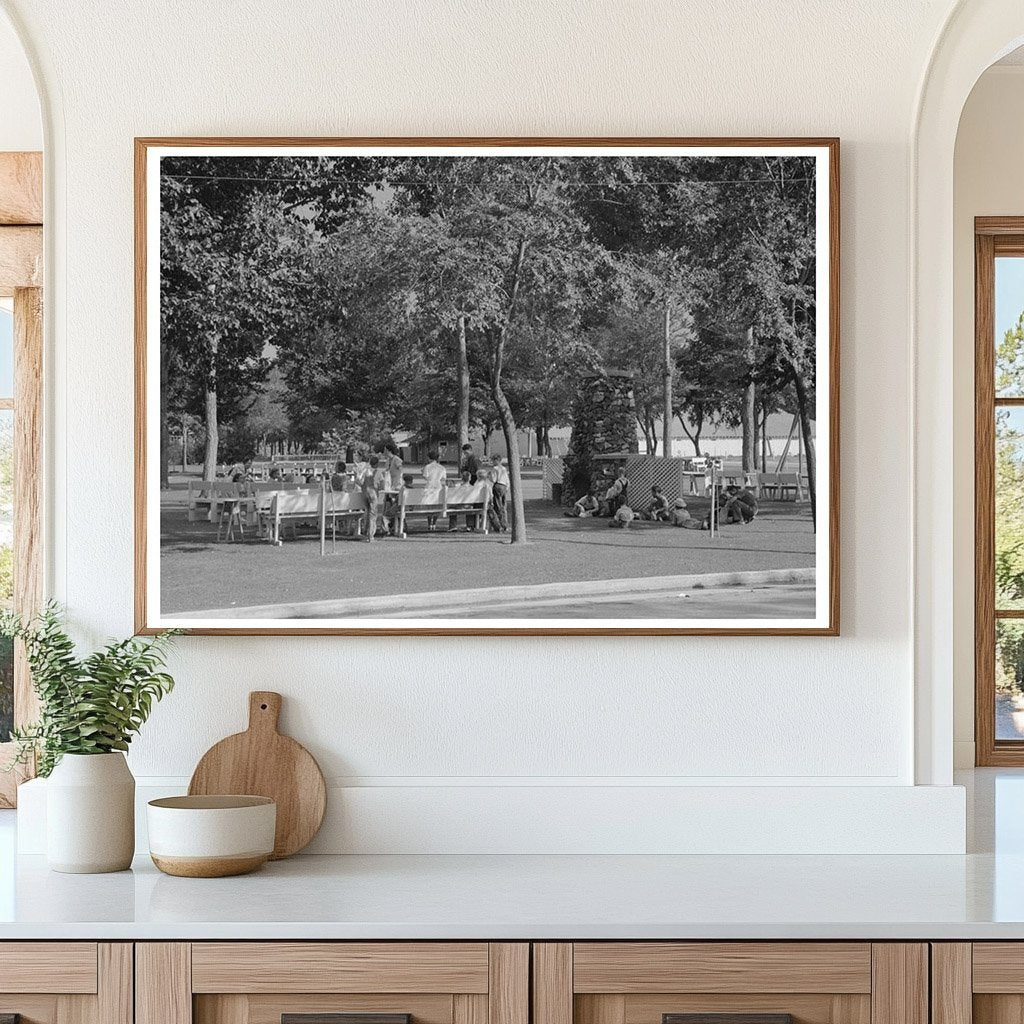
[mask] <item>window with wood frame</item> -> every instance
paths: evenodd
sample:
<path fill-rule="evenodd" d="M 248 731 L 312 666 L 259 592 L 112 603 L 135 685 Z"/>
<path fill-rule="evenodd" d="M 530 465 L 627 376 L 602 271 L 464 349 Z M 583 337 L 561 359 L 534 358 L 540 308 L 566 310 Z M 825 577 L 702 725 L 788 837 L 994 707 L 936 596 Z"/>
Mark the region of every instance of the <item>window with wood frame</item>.
<path fill-rule="evenodd" d="M 25 617 L 38 611 L 42 596 L 42 349 L 42 158 L 40 153 L 6 153 L 0 153 L 0 606 L 14 608 Z M 35 718 L 36 707 L 23 650 L 0 640 L 0 767 L 6 767 L 15 752 L 10 740 L 10 730 Z M 17 784 L 26 772 L 0 772 L 0 806 L 14 806 Z"/>

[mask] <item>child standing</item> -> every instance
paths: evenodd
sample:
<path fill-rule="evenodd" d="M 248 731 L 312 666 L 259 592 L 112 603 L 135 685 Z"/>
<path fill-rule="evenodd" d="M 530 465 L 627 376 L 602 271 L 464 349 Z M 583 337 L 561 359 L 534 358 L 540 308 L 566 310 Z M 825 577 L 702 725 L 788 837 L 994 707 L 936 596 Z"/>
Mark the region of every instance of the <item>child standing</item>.
<path fill-rule="evenodd" d="M 367 537 L 368 542 L 374 541 L 378 523 L 384 528 L 384 505 L 389 479 L 388 469 L 381 465 L 377 455 L 372 455 L 369 460 L 368 468 L 363 480 L 362 489 L 367 507 L 366 515 Z"/>
<path fill-rule="evenodd" d="M 510 484 L 510 480 L 507 468 L 503 465 L 503 457 L 499 454 L 495 454 L 492 458 L 492 469 L 491 474 L 492 488 L 491 521 L 497 531 L 502 532 L 507 532 L 509 527 L 507 509 Z"/>

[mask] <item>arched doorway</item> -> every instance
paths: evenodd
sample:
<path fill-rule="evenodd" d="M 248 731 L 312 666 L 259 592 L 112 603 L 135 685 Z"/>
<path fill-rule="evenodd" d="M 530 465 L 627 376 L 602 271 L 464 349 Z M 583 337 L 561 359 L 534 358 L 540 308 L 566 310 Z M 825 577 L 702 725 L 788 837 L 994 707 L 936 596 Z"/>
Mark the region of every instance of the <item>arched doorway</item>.
<path fill-rule="evenodd" d="M 5 15 L 0 15 L 0 132 L 0 606 L 15 608 L 22 615 L 31 615 L 42 601 L 42 386 L 43 124 L 35 78 L 17 31 Z M 34 718 L 29 674 L 22 654 L 8 638 L 0 642 L 0 756 L 9 763 L 12 751 L 7 741 L 12 727 Z M 0 807 L 14 803 L 16 776 L 6 772 L 0 778 Z"/>
<path fill-rule="evenodd" d="M 953 10 L 939 37 L 923 79 L 911 143 L 912 203 L 910 233 L 915 435 L 914 493 L 916 781 L 921 784 L 950 784 L 953 766 L 954 635 L 963 635 L 954 615 L 955 587 L 973 584 L 954 574 L 955 517 L 949 495 L 953 480 L 954 280 L 954 148 L 962 110 L 978 78 L 996 59 L 1024 42 L 1024 9 L 1017 0 L 964 0 Z"/>

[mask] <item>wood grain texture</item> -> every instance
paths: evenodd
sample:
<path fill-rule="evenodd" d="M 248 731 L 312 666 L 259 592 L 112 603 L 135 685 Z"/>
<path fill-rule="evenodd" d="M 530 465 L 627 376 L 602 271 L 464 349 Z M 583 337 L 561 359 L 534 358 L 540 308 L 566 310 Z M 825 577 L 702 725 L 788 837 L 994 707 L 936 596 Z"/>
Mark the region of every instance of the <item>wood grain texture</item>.
<path fill-rule="evenodd" d="M 973 1024 L 1024 1024 L 1024 996 L 1011 994 L 975 994 L 972 1001 L 973 1019 Z"/>
<path fill-rule="evenodd" d="M 535 943 L 532 948 L 533 962 L 532 990 L 533 1006 L 532 1024 L 573 1024 L 573 948 L 571 943 Z"/>
<path fill-rule="evenodd" d="M 14 568 L 13 595 L 14 609 L 25 619 L 35 616 L 42 608 L 44 563 L 42 528 L 43 482 L 43 408 L 43 297 L 39 288 L 18 288 L 14 295 L 14 398 L 16 409 L 14 420 Z M 15 648 L 15 724 L 24 725 L 37 719 L 40 705 L 33 687 L 23 643 L 18 641 Z"/>
<path fill-rule="evenodd" d="M 97 944 L 93 942 L 4 942 L 0 948 L 0 993 L 38 993 L 93 994 L 97 993 Z"/>
<path fill-rule="evenodd" d="M 342 994 L 318 994 L 300 994 L 204 995 L 196 997 L 197 1015 L 196 1024 L 281 1024 L 282 1016 L 288 1014 L 328 1015 L 332 1013 L 371 1015 L 376 1013 L 411 1014 L 415 1024 L 453 1024 L 453 996 L 449 994 L 364 993 Z M 216 1019 L 208 1014 L 204 1007 L 222 1001 L 239 1000 L 245 1004 L 245 1014 L 236 1020 Z M 484 995 L 463 997 L 487 1001 Z M 488 1024 L 484 1018 L 478 1024 Z M 202 1009 L 202 1019 L 198 1018 Z"/>
<path fill-rule="evenodd" d="M 192 1024 L 191 947 L 189 943 L 175 942 L 160 943 L 142 942 L 135 945 L 135 1024 Z"/>
<path fill-rule="evenodd" d="M 488 996 L 484 994 L 473 994 L 457 993 L 452 996 L 452 1018 L 453 1024 L 488 1024 Z"/>
<path fill-rule="evenodd" d="M 58 1001 L 63 998 L 55 994 L 8 994 L 0 993 L 0 1018 L 20 1018 L 20 1024 L 56 1024 L 58 1016 Z M 76 998 L 91 998 L 85 996 Z"/>
<path fill-rule="evenodd" d="M 755 993 L 799 992 L 862 993 L 871 992 L 871 950 L 867 943 L 655 943 L 633 942 L 629 943 L 576 943 L 574 949 L 574 990 L 579 993 L 714 992 Z"/>
<path fill-rule="evenodd" d="M 575 1024 L 625 1024 L 626 1000 L 624 996 L 613 994 L 598 995 L 594 994 L 579 994 L 574 996 L 574 1004 Z"/>
<path fill-rule="evenodd" d="M 202 757 L 193 774 L 188 791 L 190 795 L 227 794 L 243 794 L 271 797 L 277 805 L 274 860 L 293 855 L 309 844 L 321 826 L 326 808 L 326 786 L 321 770 L 312 755 L 296 741 L 279 733 L 278 724 L 282 701 L 281 694 L 258 690 L 249 694 L 249 722 L 247 730 L 228 737 L 216 744 Z"/>
<path fill-rule="evenodd" d="M 1001 993 L 1024 994 L 1024 943 L 1010 942 L 979 942 L 973 944 L 972 967 L 972 988 L 974 993 Z"/>
<path fill-rule="evenodd" d="M 972 947 L 970 943 L 932 943 L 931 948 L 931 1024 L 972 1024 Z"/>
<path fill-rule="evenodd" d="M 977 216 L 975 220 L 975 234 L 993 236 L 1018 235 L 1024 235 L 1024 218 L 1017 216 Z"/>
<path fill-rule="evenodd" d="M 722 1013 L 683 1012 L 679 1013 L 667 1012 L 662 1017 L 662 1024 L 796 1024 L 792 1013 L 747 1012 L 743 1013 L 726 1012 Z"/>
<path fill-rule="evenodd" d="M 192 986 L 195 993 L 359 993 L 378 992 L 399 993 L 486 993 L 488 989 L 488 951 L 486 943 L 421 942 L 395 943 L 220 943 L 195 943 L 192 947 Z"/>
<path fill-rule="evenodd" d="M 994 478 L 995 452 L 994 415 L 994 265 L 993 242 L 991 235 L 977 235 L 975 242 L 975 613 L 975 726 L 976 764 L 991 765 L 995 751 L 995 631 L 994 608 Z"/>
<path fill-rule="evenodd" d="M 529 943 L 498 942 L 489 944 L 488 1024 L 530 1024 L 530 970 Z"/>
<path fill-rule="evenodd" d="M 12 297 L 17 288 L 41 288 L 43 283 L 43 228 L 34 226 L 15 226 L 5 225 L 0 227 L 0 297 Z"/>
<path fill-rule="evenodd" d="M 248 1024 L 251 1013 L 249 997 L 243 994 L 197 996 L 193 998 L 193 1024 Z M 273 1024 L 280 1024 L 281 1009 L 279 1008 L 273 1019 Z"/>
<path fill-rule="evenodd" d="M 408 1013 L 376 1012 L 355 1013 L 351 1012 L 329 1012 L 325 1013 L 286 1013 L 281 1015 L 280 1024 L 412 1024 L 412 1015 Z"/>
<path fill-rule="evenodd" d="M 750 1014 L 792 1015 L 799 1024 L 870 1024 L 870 994 L 848 994 L 844 995 L 793 993 L 723 994 L 689 993 L 660 993 L 625 996 L 625 1024 L 662 1024 L 663 1015 L 681 1012 L 707 1015 Z"/>
<path fill-rule="evenodd" d="M 840 631 L 840 455 L 839 434 L 840 366 L 840 140 L 835 137 L 539 137 L 251 137 L 135 137 L 135 163 L 135 616 L 138 635 L 153 635 L 161 628 L 150 620 L 146 597 L 146 550 L 149 525 L 146 520 L 146 365 L 147 361 L 146 316 L 146 153 L 151 147 L 181 147 L 205 148 L 222 146 L 291 147 L 368 146 L 385 150 L 392 147 L 429 146 L 603 147 L 608 148 L 710 146 L 727 148 L 759 146 L 825 148 L 829 155 L 829 354 L 829 455 L 831 471 L 827 482 L 829 498 L 829 621 L 825 627 L 711 628 L 634 627 L 624 624 L 606 628 L 563 626 L 552 628 L 450 628 L 440 622 L 435 626 L 409 628 L 397 625 L 380 628 L 307 626 L 262 628 L 240 625 L 236 627 L 193 627 L 189 632 L 206 635 L 242 635 L 465 636 L 482 635 L 505 636 L 661 636 L 684 635 L 755 636 L 837 636 Z"/>
<path fill-rule="evenodd" d="M 925 943 L 873 943 L 872 948 L 872 995 L 871 1018 L 872 1024 L 929 1024 L 929 950 Z"/>
<path fill-rule="evenodd" d="M 134 948 L 132 943 L 99 943 L 97 949 L 98 977 L 96 1014 L 99 1024 L 134 1024 Z"/>
<path fill-rule="evenodd" d="M 147 350 L 147 284 L 146 195 L 146 148 L 136 140 L 134 151 L 134 337 L 135 341 L 134 380 L 134 545 L 135 580 L 134 607 L 135 629 L 137 634 L 159 632 L 147 622 L 147 564 L 146 555 L 148 534 L 146 488 L 147 436 L 146 412 Z"/>
<path fill-rule="evenodd" d="M 0 225 L 41 225 L 43 221 L 43 160 L 41 152 L 26 151 L 18 152 L 0 152 Z"/>

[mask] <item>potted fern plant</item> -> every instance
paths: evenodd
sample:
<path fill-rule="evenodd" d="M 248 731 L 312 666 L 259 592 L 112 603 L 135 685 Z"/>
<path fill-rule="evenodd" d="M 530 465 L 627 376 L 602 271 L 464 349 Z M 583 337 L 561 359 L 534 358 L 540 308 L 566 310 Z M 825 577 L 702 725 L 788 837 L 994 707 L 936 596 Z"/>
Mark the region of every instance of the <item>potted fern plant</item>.
<path fill-rule="evenodd" d="M 77 873 L 119 871 L 129 867 L 134 853 L 134 779 L 123 756 L 133 736 L 149 717 L 154 703 L 171 691 L 174 679 L 162 670 L 173 630 L 151 638 L 134 637 L 112 643 L 82 658 L 77 656 L 56 604 L 50 602 L 36 619 L 24 623 L 13 611 L 0 612 L 0 634 L 22 641 L 40 707 L 39 720 L 12 733 L 17 749 L 14 765 L 35 758 L 38 776 L 47 777 L 47 859 L 52 870 Z"/>

